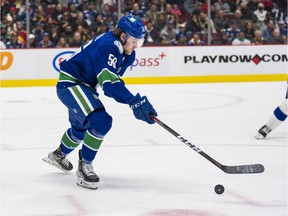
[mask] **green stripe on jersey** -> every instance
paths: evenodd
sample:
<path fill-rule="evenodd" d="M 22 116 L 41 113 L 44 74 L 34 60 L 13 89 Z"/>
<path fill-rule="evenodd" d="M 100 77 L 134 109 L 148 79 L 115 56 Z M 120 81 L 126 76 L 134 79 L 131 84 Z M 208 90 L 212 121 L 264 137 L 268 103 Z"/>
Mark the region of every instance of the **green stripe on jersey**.
<path fill-rule="evenodd" d="M 64 81 L 76 83 L 80 83 L 82 82 L 78 80 L 69 74 L 63 71 L 60 71 L 59 76 L 59 81 L 63 81 L 62 82 Z"/>
<path fill-rule="evenodd" d="M 74 141 L 68 136 L 67 131 L 63 134 L 61 141 L 62 144 L 66 147 L 71 149 L 75 149 L 80 143 L 79 141 L 79 143 Z"/>
<path fill-rule="evenodd" d="M 83 112 L 87 115 L 91 112 L 93 108 L 91 104 L 88 99 L 89 98 L 83 97 L 85 96 L 80 93 L 85 93 L 81 92 L 80 91 L 81 90 L 82 92 L 81 88 L 80 86 L 74 86 L 72 87 L 71 88 L 74 93 L 76 97 L 75 99 L 76 99 Z M 80 87 L 80 89 L 79 91 L 78 87 L 79 89 Z M 87 99 L 88 101 L 85 100 Z"/>
<path fill-rule="evenodd" d="M 99 73 L 97 77 L 99 85 L 102 87 L 105 82 L 109 82 L 113 83 L 121 80 L 119 78 L 117 75 L 110 71 L 106 68 L 104 69 Z"/>
<path fill-rule="evenodd" d="M 86 145 L 86 146 L 94 151 L 97 151 L 99 148 L 103 140 L 103 138 L 99 138 L 95 136 L 94 136 L 87 130 L 85 134 L 83 144 Z"/>

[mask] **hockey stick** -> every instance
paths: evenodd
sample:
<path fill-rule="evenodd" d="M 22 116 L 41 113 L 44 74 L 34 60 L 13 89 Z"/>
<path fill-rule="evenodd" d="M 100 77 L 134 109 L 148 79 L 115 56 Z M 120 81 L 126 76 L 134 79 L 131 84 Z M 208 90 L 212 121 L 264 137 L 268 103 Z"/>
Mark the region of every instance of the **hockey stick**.
<path fill-rule="evenodd" d="M 190 142 L 179 134 L 156 117 L 154 115 L 150 115 L 150 118 L 165 129 L 172 134 L 189 147 L 201 155 L 216 166 L 226 173 L 231 174 L 247 174 L 260 173 L 264 172 L 264 166 L 261 164 L 240 165 L 234 166 L 230 166 L 224 165 L 220 163 L 204 152 L 199 148 Z"/>

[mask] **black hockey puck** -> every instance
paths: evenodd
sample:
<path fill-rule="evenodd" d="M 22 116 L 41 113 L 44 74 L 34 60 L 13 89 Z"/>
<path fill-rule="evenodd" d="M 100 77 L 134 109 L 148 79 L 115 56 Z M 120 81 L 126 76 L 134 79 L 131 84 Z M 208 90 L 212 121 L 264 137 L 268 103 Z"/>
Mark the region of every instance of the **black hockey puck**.
<path fill-rule="evenodd" d="M 214 191 L 218 194 L 222 194 L 223 193 L 225 189 L 223 185 L 218 184 L 218 185 L 215 186 Z"/>

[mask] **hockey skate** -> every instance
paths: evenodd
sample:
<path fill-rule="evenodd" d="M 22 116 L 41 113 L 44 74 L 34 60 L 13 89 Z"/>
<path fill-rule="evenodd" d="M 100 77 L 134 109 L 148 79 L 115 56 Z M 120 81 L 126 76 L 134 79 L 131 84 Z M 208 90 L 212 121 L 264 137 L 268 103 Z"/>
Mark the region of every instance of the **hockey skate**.
<path fill-rule="evenodd" d="M 257 139 L 264 139 L 271 131 L 271 129 L 265 125 L 261 127 L 258 131 L 258 134 L 254 137 Z"/>
<path fill-rule="evenodd" d="M 94 189 L 94 190 L 98 188 L 99 178 L 95 173 L 93 170 L 93 168 L 92 164 L 87 164 L 82 161 L 82 154 L 80 149 L 79 151 L 79 163 L 77 173 L 76 171 L 77 177 L 77 185 L 82 187 L 90 189 Z"/>
<path fill-rule="evenodd" d="M 49 153 L 48 156 L 48 157 L 43 158 L 44 161 L 53 166 L 54 166 L 59 169 L 66 172 L 69 171 L 71 171 L 73 169 L 73 165 L 72 164 L 66 157 L 66 156 L 61 153 L 61 151 L 60 147 L 54 151 Z"/>

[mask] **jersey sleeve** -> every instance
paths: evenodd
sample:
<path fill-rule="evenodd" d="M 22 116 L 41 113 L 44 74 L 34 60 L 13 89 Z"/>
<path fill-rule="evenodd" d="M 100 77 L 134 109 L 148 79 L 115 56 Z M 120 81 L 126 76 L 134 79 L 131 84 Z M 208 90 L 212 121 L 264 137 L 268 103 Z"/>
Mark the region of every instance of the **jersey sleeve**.
<path fill-rule="evenodd" d="M 97 75 L 98 84 L 100 85 L 103 90 L 105 95 L 113 98 L 118 102 L 126 104 L 128 104 L 128 102 L 134 96 L 126 87 L 124 83 L 121 79 L 117 73 L 119 61 L 120 58 L 122 58 L 122 54 L 119 52 L 121 51 L 116 45 L 112 44 L 108 46 L 103 46 L 99 49 L 99 53 L 101 53 L 100 59 L 101 65 L 101 69 Z"/>

